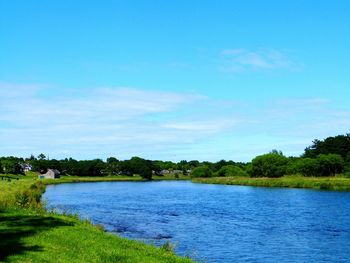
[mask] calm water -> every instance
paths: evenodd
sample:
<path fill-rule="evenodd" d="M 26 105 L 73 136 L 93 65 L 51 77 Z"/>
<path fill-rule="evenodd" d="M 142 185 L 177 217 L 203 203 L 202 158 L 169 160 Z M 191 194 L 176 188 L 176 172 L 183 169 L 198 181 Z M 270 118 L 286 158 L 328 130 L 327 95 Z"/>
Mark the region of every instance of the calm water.
<path fill-rule="evenodd" d="M 350 193 L 293 189 L 257 188 L 252 187 L 197 184 L 185 181 L 165 181 L 161 182 L 109 182 L 65 184 L 48 186 L 44 197 L 50 206 L 76 212 L 83 217 L 91 218 L 93 222 L 103 224 L 107 230 L 129 238 L 139 239 L 152 243 L 161 244 L 168 240 L 173 243 L 177 243 L 177 253 L 181 255 L 195 255 L 197 259 L 207 262 L 343 262 L 350 262 Z"/>

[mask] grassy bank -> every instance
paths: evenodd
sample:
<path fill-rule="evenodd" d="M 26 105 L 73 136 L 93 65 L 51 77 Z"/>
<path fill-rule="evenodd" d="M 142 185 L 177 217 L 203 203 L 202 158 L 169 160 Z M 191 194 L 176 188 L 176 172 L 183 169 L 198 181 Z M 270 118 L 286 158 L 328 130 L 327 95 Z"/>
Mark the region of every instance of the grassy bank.
<path fill-rule="evenodd" d="M 62 176 L 61 178 L 57 179 L 45 179 L 41 181 L 46 185 L 51 184 L 71 183 L 82 182 L 102 182 L 123 181 L 144 181 L 144 179 L 139 176 L 115 176 L 95 177 L 89 177 L 69 176 Z"/>
<path fill-rule="evenodd" d="M 223 177 L 201 178 L 197 178 L 193 179 L 193 182 L 200 183 L 216 184 L 235 185 L 257 186 L 266 187 L 278 187 L 301 188 L 309 188 L 316 189 L 333 190 L 350 191 L 350 178 L 340 176 L 332 177 L 307 177 L 295 175 L 296 176 L 284 176 L 280 178 L 262 178 L 240 177 Z"/>
<path fill-rule="evenodd" d="M 146 180 L 139 176 L 129 176 L 117 175 L 119 176 L 113 176 L 95 177 L 91 177 L 69 176 L 63 176 L 59 179 L 47 179 L 43 180 L 43 183 L 47 185 L 50 184 L 72 183 L 79 182 L 102 182 L 123 181 L 146 181 Z M 178 177 L 176 177 L 173 175 L 168 175 L 166 176 L 154 176 L 153 175 L 152 180 L 156 181 L 171 180 L 191 180 L 190 176 L 184 176 L 182 175 Z"/>
<path fill-rule="evenodd" d="M 49 184 L 49 180 L 40 181 L 30 176 L 10 180 L 0 180 L 0 262 L 131 262 L 170 262 L 193 262 L 189 259 L 178 257 L 170 251 L 123 238 L 104 232 L 101 227 L 93 226 L 89 221 L 82 221 L 74 216 L 65 216 L 47 212 L 41 205 L 40 198 L 45 188 L 45 184 Z M 79 178 L 70 177 L 56 180 L 56 183 L 61 183 L 83 181 L 98 181 L 94 178 Z M 115 178 L 103 178 L 103 181 L 124 181 L 131 178 L 117 177 Z M 141 180 L 139 177 L 131 180 Z"/>

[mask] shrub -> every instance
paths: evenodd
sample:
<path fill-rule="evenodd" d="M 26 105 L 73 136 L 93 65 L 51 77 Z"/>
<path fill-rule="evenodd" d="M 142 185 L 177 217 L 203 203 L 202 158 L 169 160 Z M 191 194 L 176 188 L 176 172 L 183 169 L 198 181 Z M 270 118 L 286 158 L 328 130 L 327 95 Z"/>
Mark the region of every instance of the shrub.
<path fill-rule="evenodd" d="M 37 182 L 29 187 L 29 189 L 18 191 L 15 196 L 15 204 L 20 207 L 27 207 L 38 208 L 41 206 L 41 202 L 40 204 L 42 194 L 45 192 L 45 187 L 41 182 Z"/>
<path fill-rule="evenodd" d="M 294 166 L 294 171 L 303 175 L 304 176 L 318 176 L 319 174 L 320 167 L 319 166 L 319 162 L 317 159 L 307 158 L 301 158 L 296 161 L 295 162 L 293 166 Z"/>
<path fill-rule="evenodd" d="M 244 171 L 246 171 L 249 176 L 252 176 L 253 172 L 252 163 L 250 163 L 252 162 L 248 163 L 245 165 L 244 165 L 243 169 L 244 167 Z"/>
<path fill-rule="evenodd" d="M 205 166 L 200 166 L 195 168 L 194 168 L 191 174 L 191 177 L 195 178 L 198 177 L 210 177 L 212 176 L 212 172 L 209 167 Z"/>
<path fill-rule="evenodd" d="M 15 202 L 17 206 L 22 207 L 28 207 L 30 203 L 29 191 L 24 191 L 22 192 L 17 192 L 15 198 Z"/>
<path fill-rule="evenodd" d="M 168 241 L 166 241 L 161 247 L 161 249 L 167 252 L 171 253 L 175 253 L 175 251 L 176 245 L 173 244 Z"/>
<path fill-rule="evenodd" d="M 338 173 L 341 173 L 345 171 L 345 163 L 343 159 L 340 155 L 334 154 L 322 154 L 314 158 L 300 158 L 294 161 L 288 165 L 288 173 L 299 173 L 305 176 L 333 176 Z"/>
<path fill-rule="evenodd" d="M 218 176 L 227 176 L 225 177 L 232 176 L 249 176 L 248 173 L 239 167 L 234 165 L 226 165 L 222 167 L 216 173 L 215 175 Z"/>
<path fill-rule="evenodd" d="M 256 177 L 279 177 L 283 176 L 286 172 L 287 165 L 288 161 L 288 158 L 278 153 L 268 153 L 270 154 L 266 154 L 258 156 L 252 160 L 252 175 Z"/>
<path fill-rule="evenodd" d="M 340 155 L 336 154 L 320 154 L 317 158 L 317 160 L 319 164 L 319 168 L 320 176 L 333 176 L 338 173 L 342 173 L 344 170 L 345 165 L 343 159 Z"/>

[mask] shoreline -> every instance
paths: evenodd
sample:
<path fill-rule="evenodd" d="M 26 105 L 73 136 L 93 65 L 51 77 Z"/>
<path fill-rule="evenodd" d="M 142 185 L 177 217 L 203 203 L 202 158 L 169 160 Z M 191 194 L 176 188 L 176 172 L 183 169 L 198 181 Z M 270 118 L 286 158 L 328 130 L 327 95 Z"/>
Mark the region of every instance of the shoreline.
<path fill-rule="evenodd" d="M 248 186 L 261 187 L 273 187 L 286 188 L 307 189 L 326 190 L 331 191 L 350 191 L 350 178 L 342 176 L 328 177 L 306 177 L 298 175 L 292 175 L 290 176 L 285 176 L 278 178 L 254 177 L 222 177 L 200 178 L 196 178 L 192 179 L 192 182 L 197 183 L 213 184 L 232 185 Z"/>
<path fill-rule="evenodd" d="M 176 255 L 171 244 L 167 243 L 160 247 L 122 237 L 105 231 L 102 225 L 94 225 L 88 220 L 82 220 L 77 215 L 63 214 L 47 211 L 42 202 L 41 198 L 46 189 L 46 185 L 63 183 L 117 181 L 129 181 L 142 182 L 141 178 L 106 178 L 102 180 L 88 178 L 71 178 L 40 180 L 34 177 L 25 177 L 17 176 L 21 179 L 12 179 L 11 182 L 0 179 L 0 186 L 4 190 L 0 195 L 0 262 L 53 262 L 52 258 L 57 258 L 61 262 L 139 262 L 147 263 L 152 262 L 167 262 L 190 263 L 194 261 L 189 258 Z"/>
<path fill-rule="evenodd" d="M 65 176 L 59 179 L 47 179 L 41 180 L 34 176 L 20 176 L 10 175 L 12 181 L 0 180 L 1 191 L 0 196 L 0 215 L 2 219 L 0 223 L 0 261 L 11 262 L 49 261 L 53 257 L 58 257 L 63 262 L 69 262 L 73 259 L 77 262 L 89 262 L 90 256 L 95 258 L 95 262 L 110 262 L 117 258 L 125 258 L 125 262 L 173 262 L 186 263 L 195 262 L 188 258 L 179 256 L 173 252 L 172 245 L 166 244 L 161 248 L 122 237 L 105 231 L 102 226 L 94 225 L 89 221 L 80 219 L 77 215 L 61 214 L 48 211 L 43 206 L 42 195 L 45 191 L 47 185 L 52 185 L 66 183 L 93 182 L 143 182 L 148 181 L 138 176 L 131 177 L 127 176 L 89 177 Z M 197 178 L 183 177 L 178 178 L 172 177 L 155 177 L 153 181 L 176 180 L 190 180 L 195 183 L 234 185 L 265 187 L 299 188 L 310 189 L 344 191 L 350 191 L 350 178 L 339 175 L 335 177 L 305 177 L 298 175 L 275 178 L 225 177 Z M 80 255 L 78 259 L 67 252 L 71 250 Z M 40 247 L 40 252 L 30 249 L 30 247 Z M 72 242 L 79 245 L 71 246 Z"/>

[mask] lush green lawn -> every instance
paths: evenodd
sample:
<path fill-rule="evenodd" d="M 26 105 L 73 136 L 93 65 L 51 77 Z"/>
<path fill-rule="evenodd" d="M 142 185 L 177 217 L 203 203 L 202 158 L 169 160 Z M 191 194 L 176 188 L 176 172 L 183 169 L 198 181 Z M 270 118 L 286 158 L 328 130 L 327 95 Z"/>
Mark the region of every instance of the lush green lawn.
<path fill-rule="evenodd" d="M 0 180 L 0 262 L 11 262 L 131 262 L 142 262 L 146 263 L 155 262 L 193 262 L 189 259 L 178 257 L 172 252 L 164 249 L 119 237 L 115 235 L 104 232 L 100 227 L 94 226 L 87 221 L 82 221 L 73 216 L 65 216 L 47 212 L 41 206 L 40 197 L 45 188 L 44 184 L 50 183 L 50 180 L 38 180 L 33 176 L 21 176 L 19 180 L 15 179 L 10 180 Z M 64 178 L 54 181 L 57 183 L 79 181 L 97 181 L 96 178 L 78 178 L 72 177 Z M 102 178 L 106 181 L 130 180 L 130 177 L 116 177 L 114 178 Z M 142 180 L 136 177 L 131 180 Z"/>
<path fill-rule="evenodd" d="M 296 175 L 292 176 L 284 176 L 280 178 L 262 178 L 240 177 L 223 177 L 201 178 L 197 178 L 193 179 L 193 182 L 200 183 L 216 184 L 237 185 L 257 186 L 268 187 L 279 187 L 302 188 L 324 189 L 331 190 L 350 190 L 350 178 L 340 176 L 332 177 L 307 177 Z"/>
<path fill-rule="evenodd" d="M 89 223 L 72 218 L 46 213 L 42 214 L 22 209 L 6 209 L 0 211 L 0 261 L 11 262 L 128 262 L 132 263 L 139 262 L 143 262 L 147 263 L 154 262 L 193 262 L 188 259 L 180 258 L 176 256 L 171 252 L 138 242 L 125 239 L 105 232 Z"/>

